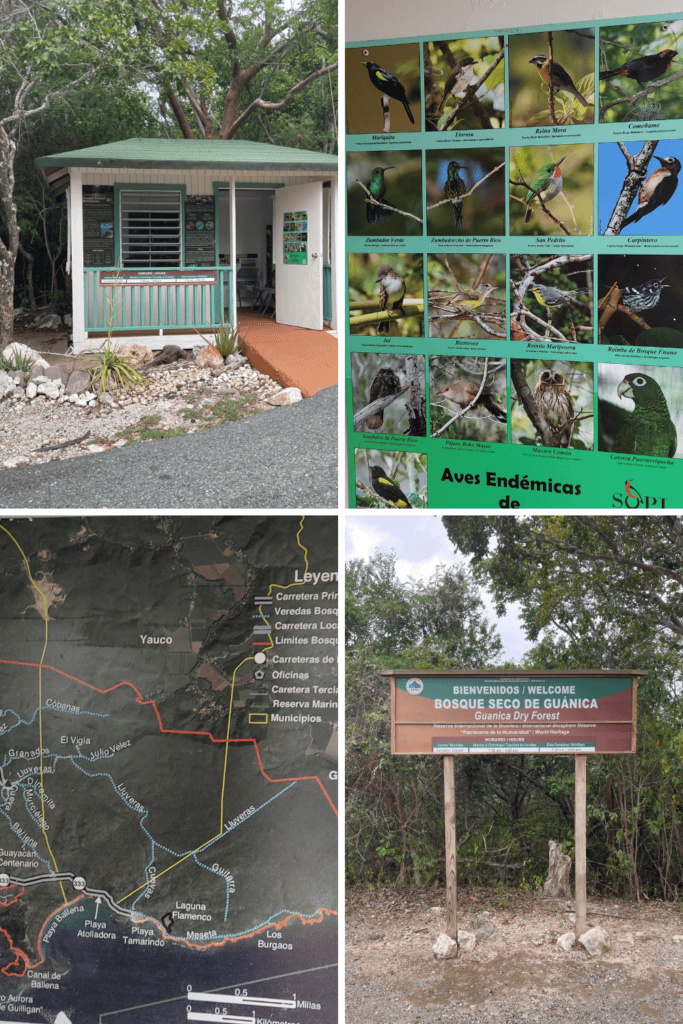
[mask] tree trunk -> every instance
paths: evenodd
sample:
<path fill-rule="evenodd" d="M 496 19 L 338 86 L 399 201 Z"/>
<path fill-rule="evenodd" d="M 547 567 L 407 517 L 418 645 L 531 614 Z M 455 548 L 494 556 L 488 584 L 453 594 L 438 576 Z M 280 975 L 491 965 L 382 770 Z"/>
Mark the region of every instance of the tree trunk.
<path fill-rule="evenodd" d="M 35 298 L 35 294 L 33 280 L 33 272 L 34 258 L 19 242 L 19 251 L 26 262 L 26 282 L 28 293 L 29 303 L 31 310 L 36 310 L 37 306 Z"/>
<path fill-rule="evenodd" d="M 3 347 L 11 342 L 13 337 L 14 284 L 15 263 L 19 245 L 19 231 L 16 205 L 13 200 L 14 184 L 14 172 L 13 167 L 16 145 L 1 125 L 0 127 L 0 209 L 8 236 L 7 246 L 0 237 L 0 343 Z"/>
<path fill-rule="evenodd" d="M 546 896 L 570 898 L 569 878 L 572 862 L 570 857 L 562 852 L 561 844 L 553 840 L 549 840 L 549 864 L 548 877 L 544 884 L 544 892 Z"/>

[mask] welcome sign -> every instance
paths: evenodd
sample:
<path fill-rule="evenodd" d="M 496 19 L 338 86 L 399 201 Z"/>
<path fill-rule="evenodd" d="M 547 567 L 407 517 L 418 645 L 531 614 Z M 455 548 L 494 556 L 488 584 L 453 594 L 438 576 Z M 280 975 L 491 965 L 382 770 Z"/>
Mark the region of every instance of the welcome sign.
<path fill-rule="evenodd" d="M 646 673 L 638 671 L 568 672 L 529 674 L 517 672 L 487 673 L 446 671 L 414 673 L 403 671 L 381 673 L 391 678 L 392 754 L 492 754 L 539 753 L 568 754 L 599 753 L 630 753 L 635 751 L 637 677 Z"/>

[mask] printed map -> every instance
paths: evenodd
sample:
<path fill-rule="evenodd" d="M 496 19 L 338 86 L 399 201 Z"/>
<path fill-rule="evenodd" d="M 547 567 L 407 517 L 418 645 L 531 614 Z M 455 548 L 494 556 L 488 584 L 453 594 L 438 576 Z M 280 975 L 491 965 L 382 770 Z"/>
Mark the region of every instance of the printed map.
<path fill-rule="evenodd" d="M 0 526 L 0 1021 L 79 1024 L 171 1022 L 197 1020 L 299 1024 L 336 1021 L 337 805 L 337 517 L 103 516 L 4 519 Z"/>

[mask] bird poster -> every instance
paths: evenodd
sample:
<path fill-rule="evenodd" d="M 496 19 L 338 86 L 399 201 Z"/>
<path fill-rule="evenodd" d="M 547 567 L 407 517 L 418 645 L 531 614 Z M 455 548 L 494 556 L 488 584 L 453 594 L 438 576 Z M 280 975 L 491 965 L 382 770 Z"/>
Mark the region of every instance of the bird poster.
<path fill-rule="evenodd" d="M 350 506 L 409 513 L 423 509 L 663 509 L 683 506 L 683 187 L 683 13 L 497 28 L 489 16 L 477 31 L 459 32 L 456 18 L 444 13 L 442 30 L 423 36 L 356 40 L 346 46 L 347 281 L 345 325 Z"/>

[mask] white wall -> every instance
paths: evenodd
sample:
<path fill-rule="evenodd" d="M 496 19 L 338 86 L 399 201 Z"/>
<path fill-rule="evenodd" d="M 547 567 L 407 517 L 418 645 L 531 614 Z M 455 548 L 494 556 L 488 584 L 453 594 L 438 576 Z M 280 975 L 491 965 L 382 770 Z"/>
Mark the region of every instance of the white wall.
<path fill-rule="evenodd" d="M 265 282 L 266 244 L 266 224 L 273 224 L 273 194 L 265 190 L 258 196 L 245 196 L 239 188 L 236 195 L 237 214 L 236 237 L 237 255 L 245 253 L 258 253 L 257 264 L 261 271 L 261 283 Z M 229 192 L 221 191 L 219 201 L 219 253 L 230 253 L 230 213 Z"/>
<path fill-rule="evenodd" d="M 454 35 L 460 32 L 471 32 L 576 21 L 621 18 L 626 22 L 631 17 L 676 13 L 677 5 L 670 0 L 651 0 L 645 5 L 642 0 L 621 0 L 617 3 L 603 0 L 573 0 L 565 6 L 553 6 L 533 0 L 523 4 L 518 0 L 458 0 L 454 3 L 436 2 L 417 4 L 412 0 L 391 0 L 391 19 L 389 24 L 385 16 L 386 4 L 380 0 L 346 0 L 346 38 L 348 42 L 430 35 L 434 33 Z"/>

